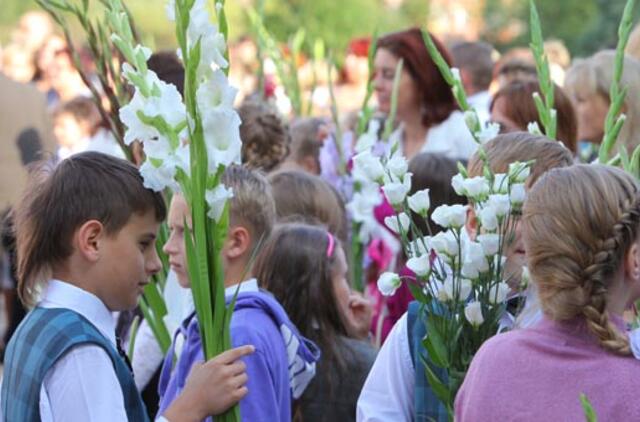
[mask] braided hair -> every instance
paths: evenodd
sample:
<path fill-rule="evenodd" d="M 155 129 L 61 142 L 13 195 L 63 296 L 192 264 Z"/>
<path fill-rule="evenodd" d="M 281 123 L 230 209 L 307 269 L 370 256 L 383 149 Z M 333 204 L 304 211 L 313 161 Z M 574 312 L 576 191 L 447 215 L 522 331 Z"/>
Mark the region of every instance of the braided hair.
<path fill-rule="evenodd" d="M 572 167 L 551 170 L 531 189 L 523 210 L 523 231 L 529 267 L 532 278 L 537 285 L 542 309 L 547 317 L 558 321 L 583 318 L 589 330 L 604 349 L 620 355 L 631 354 L 628 337 L 611 323 L 607 309 L 608 293 L 629 249 L 637 237 L 640 220 L 640 194 L 635 180 L 621 169 L 600 165 L 577 165 Z"/>

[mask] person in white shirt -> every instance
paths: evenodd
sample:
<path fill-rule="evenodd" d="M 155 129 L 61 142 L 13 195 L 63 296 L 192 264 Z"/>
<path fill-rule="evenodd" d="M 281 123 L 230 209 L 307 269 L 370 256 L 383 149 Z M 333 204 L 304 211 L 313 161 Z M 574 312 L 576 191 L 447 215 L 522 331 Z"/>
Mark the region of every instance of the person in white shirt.
<path fill-rule="evenodd" d="M 144 421 L 149 419 L 136 388 L 131 371 L 115 337 L 115 327 L 111 312 L 133 308 L 150 276 L 162 268 L 154 245 L 160 222 L 165 218 L 166 208 L 161 195 L 145 188 L 138 170 L 126 161 L 95 152 L 84 152 L 63 161 L 53 170 L 39 169 L 16 212 L 19 284 L 18 291 L 25 304 L 36 305 L 13 336 L 7 348 L 1 399 L 1 413 L 6 421 Z M 244 365 L 237 359 L 253 351 L 253 346 L 245 346 L 224 353 L 204 364 L 196 365 L 181 395 L 159 419 L 173 421 L 198 421 L 227 409 L 246 394 Z M 37 302 L 38 292 L 44 287 L 43 299 Z"/>

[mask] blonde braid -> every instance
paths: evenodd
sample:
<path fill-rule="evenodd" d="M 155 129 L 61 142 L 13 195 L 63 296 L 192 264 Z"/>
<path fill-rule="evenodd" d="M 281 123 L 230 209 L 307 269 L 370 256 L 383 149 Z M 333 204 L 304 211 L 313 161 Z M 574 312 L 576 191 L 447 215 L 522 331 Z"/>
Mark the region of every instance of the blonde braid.
<path fill-rule="evenodd" d="M 618 268 L 623 257 L 620 252 L 626 251 L 636 237 L 640 215 L 640 196 L 636 196 L 635 200 L 628 206 L 618 222 L 613 227 L 613 233 L 609 238 L 602 242 L 597 252 L 593 255 L 592 264 L 584 270 L 585 292 L 590 299 L 582 310 L 589 328 L 596 336 L 601 346 L 608 350 L 621 355 L 630 355 L 631 353 L 628 337 L 622 333 L 610 322 L 606 308 L 606 298 L 607 290 L 605 282 Z"/>

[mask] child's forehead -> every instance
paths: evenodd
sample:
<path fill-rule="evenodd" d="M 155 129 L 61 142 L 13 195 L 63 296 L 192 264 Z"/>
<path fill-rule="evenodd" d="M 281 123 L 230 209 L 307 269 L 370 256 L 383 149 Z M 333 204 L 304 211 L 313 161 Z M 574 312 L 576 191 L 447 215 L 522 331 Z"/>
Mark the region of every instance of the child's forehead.
<path fill-rule="evenodd" d="M 140 212 L 132 213 L 126 222 L 119 231 L 120 232 L 124 231 L 135 234 L 151 234 L 156 235 L 160 225 L 162 222 L 157 220 L 155 211 L 153 209 L 149 209 Z"/>

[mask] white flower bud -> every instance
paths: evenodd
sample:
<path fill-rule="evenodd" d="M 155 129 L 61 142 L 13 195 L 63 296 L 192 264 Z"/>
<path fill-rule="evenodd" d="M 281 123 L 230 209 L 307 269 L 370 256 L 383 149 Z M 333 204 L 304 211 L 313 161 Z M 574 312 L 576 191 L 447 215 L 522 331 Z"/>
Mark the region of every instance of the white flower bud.
<path fill-rule="evenodd" d="M 386 272 L 381 274 L 377 282 L 378 290 L 385 296 L 390 296 L 394 294 L 396 290 L 401 286 L 401 280 L 397 273 Z"/>
<path fill-rule="evenodd" d="M 476 327 L 482 324 L 484 320 L 482 313 L 481 302 L 473 301 L 466 305 L 465 310 L 465 317 L 472 325 Z"/>

